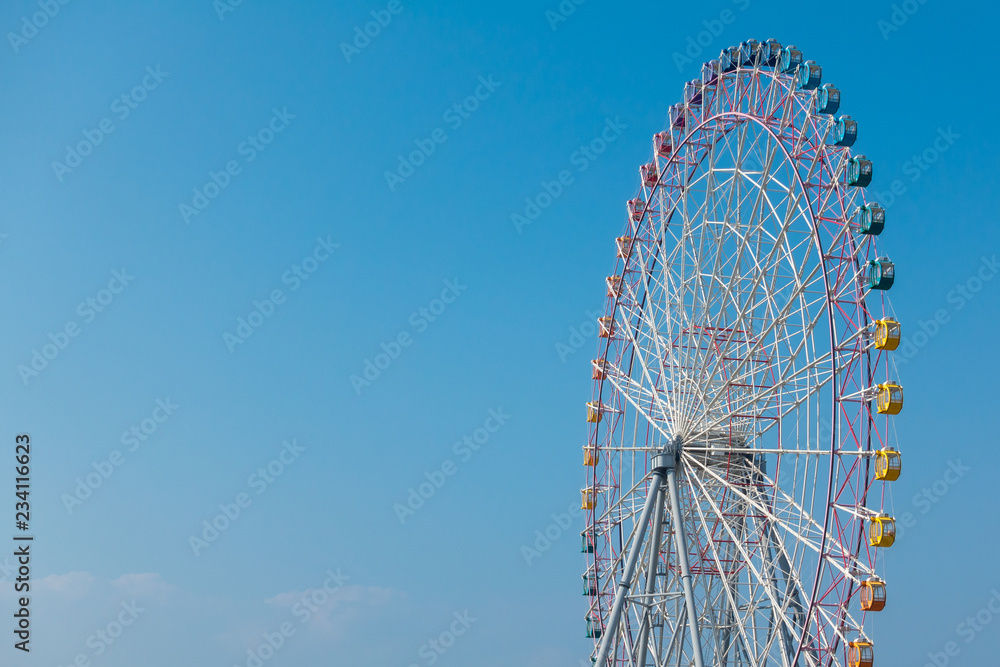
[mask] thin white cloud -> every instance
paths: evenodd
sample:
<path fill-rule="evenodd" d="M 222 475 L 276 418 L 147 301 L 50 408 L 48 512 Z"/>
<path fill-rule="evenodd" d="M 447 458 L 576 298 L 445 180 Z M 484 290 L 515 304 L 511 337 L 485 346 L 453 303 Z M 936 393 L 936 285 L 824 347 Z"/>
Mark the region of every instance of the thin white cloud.
<path fill-rule="evenodd" d="M 163 581 L 161 575 L 157 573 L 137 573 L 122 575 L 111 582 L 111 586 L 119 593 L 129 596 L 152 596 L 166 594 L 175 591 L 176 587 Z"/>
<path fill-rule="evenodd" d="M 322 588 L 313 588 L 283 592 L 265 600 L 266 604 L 288 609 L 298 622 L 307 622 L 312 629 L 341 637 L 349 624 L 374 617 L 406 597 L 403 593 L 394 589 L 370 586 L 345 585 L 331 593 Z"/>
<path fill-rule="evenodd" d="M 92 591 L 97 580 L 89 572 L 75 571 L 64 574 L 54 574 L 46 576 L 36 581 L 35 585 L 35 591 L 40 594 L 52 594 L 68 600 L 74 600 L 84 597 Z"/>

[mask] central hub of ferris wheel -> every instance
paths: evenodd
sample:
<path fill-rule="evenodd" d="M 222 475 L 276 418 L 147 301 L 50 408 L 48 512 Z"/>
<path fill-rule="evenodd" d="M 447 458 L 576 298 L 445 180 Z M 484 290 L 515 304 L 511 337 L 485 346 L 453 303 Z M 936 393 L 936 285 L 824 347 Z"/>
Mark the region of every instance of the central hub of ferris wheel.
<path fill-rule="evenodd" d="M 687 439 L 683 444 L 681 449 L 702 466 L 712 469 L 732 469 L 738 465 L 749 470 L 756 453 L 748 446 L 748 438 L 744 435 L 720 429 L 716 429 L 705 434 Z"/>
<path fill-rule="evenodd" d="M 586 409 L 591 432 L 583 453 L 587 477 L 582 506 L 586 512 L 584 594 L 588 597 L 587 634 L 596 641 L 592 660 L 599 667 L 678 664 L 699 667 L 872 667 L 875 655 L 867 616 L 885 608 L 886 588 L 879 551 L 895 542 L 895 521 L 881 509 L 882 485 L 897 480 L 902 466 L 890 421 L 904 401 L 891 356 L 902 336 L 885 294 L 895 280 L 894 264 L 878 252 L 875 238 L 885 229 L 885 210 L 863 194 L 873 175 L 872 162 L 849 151 L 858 137 L 858 122 L 838 112 L 841 90 L 822 80 L 822 68 L 793 46 L 747 40 L 703 66 L 701 77 L 684 85 L 683 102 L 670 108 L 667 127 L 653 136 L 653 158 L 639 168 L 640 191 L 628 201 L 625 234 L 616 238 L 616 271 L 607 278 L 607 309 L 598 320 L 599 352 L 593 363 L 594 394 Z"/>

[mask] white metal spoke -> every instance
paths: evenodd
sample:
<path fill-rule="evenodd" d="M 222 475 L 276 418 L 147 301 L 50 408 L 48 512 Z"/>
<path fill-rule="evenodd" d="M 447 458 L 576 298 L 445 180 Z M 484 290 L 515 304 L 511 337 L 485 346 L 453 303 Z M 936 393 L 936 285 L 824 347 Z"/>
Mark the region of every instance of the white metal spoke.
<path fill-rule="evenodd" d="M 858 276 L 869 259 L 879 256 L 874 237 L 861 235 L 853 220 L 864 193 L 845 184 L 850 150 L 826 143 L 837 121 L 817 111 L 821 90 L 802 90 L 791 73 L 742 55 L 734 68 L 705 74 L 701 105 L 682 106 L 683 127 L 674 111 L 652 162 L 657 178 L 643 182 L 624 230 L 629 240 L 614 272 L 620 281 L 607 304 L 615 329 L 603 342 L 604 368 L 595 381 L 594 396 L 605 418 L 590 424 L 587 528 L 596 542 L 586 570 L 596 578 L 589 619 L 600 667 L 763 667 L 841 667 L 848 641 L 867 640 L 866 615 L 853 614 L 858 589 L 879 571 L 878 551 L 864 544 L 866 525 L 881 509 L 881 483 L 872 476 L 876 458 L 896 437 L 869 403 L 890 372 L 888 355 L 875 347 L 875 321 L 888 306 L 884 293 L 863 290 Z M 653 510 L 656 471 L 679 494 Z M 746 42 L 739 53 L 755 59 Z"/>

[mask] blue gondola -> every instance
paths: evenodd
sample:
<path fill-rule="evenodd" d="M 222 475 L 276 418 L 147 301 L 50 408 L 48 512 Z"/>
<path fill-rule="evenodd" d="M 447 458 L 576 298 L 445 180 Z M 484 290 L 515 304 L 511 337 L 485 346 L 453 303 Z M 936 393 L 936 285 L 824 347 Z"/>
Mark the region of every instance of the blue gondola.
<path fill-rule="evenodd" d="M 684 100 L 686 104 L 694 106 L 700 106 L 702 102 L 702 90 L 703 86 L 701 80 L 691 80 L 685 85 Z"/>
<path fill-rule="evenodd" d="M 677 129 L 683 129 L 685 125 L 685 107 L 681 104 L 674 104 L 669 109 L 670 127 Z"/>
<path fill-rule="evenodd" d="M 716 86 L 718 75 L 720 71 L 718 60 L 713 60 L 702 65 L 702 80 L 703 86 Z"/>
<path fill-rule="evenodd" d="M 720 69 L 721 72 L 730 72 L 735 70 L 739 67 L 738 58 L 738 47 L 731 46 L 722 50 L 719 57 Z"/>
<path fill-rule="evenodd" d="M 740 66 L 749 67 L 757 66 L 759 59 L 759 51 L 760 41 L 751 39 L 741 43 L 739 47 L 739 62 Z"/>
<path fill-rule="evenodd" d="M 869 260 L 867 264 L 867 271 L 866 282 L 869 289 L 876 290 L 887 290 L 892 287 L 894 280 L 894 264 L 886 257 L 882 257 L 875 260 Z"/>
<path fill-rule="evenodd" d="M 849 160 L 847 172 L 847 184 L 850 186 L 865 187 L 870 184 L 872 177 L 872 163 L 864 155 L 860 155 Z"/>
<path fill-rule="evenodd" d="M 767 39 L 762 44 L 762 65 L 772 67 L 779 66 L 782 46 L 776 39 Z"/>
<path fill-rule="evenodd" d="M 827 143 L 838 146 L 847 147 L 851 146 L 855 143 L 857 136 L 857 124 L 849 115 L 844 115 L 836 120 L 828 136 Z"/>
<path fill-rule="evenodd" d="M 858 224 L 858 231 L 863 234 L 874 235 L 878 235 L 883 231 L 885 222 L 885 210 L 877 203 L 873 202 L 859 208 L 857 216 Z"/>
<path fill-rule="evenodd" d="M 839 109 L 840 103 L 840 91 L 832 84 L 828 83 L 822 85 L 818 91 L 816 101 L 816 107 L 817 113 L 824 114 L 834 114 Z"/>
<path fill-rule="evenodd" d="M 811 90 L 817 88 L 820 84 L 822 76 L 822 67 L 812 60 L 808 60 L 799 67 L 796 80 L 798 88 L 804 90 Z"/>
<path fill-rule="evenodd" d="M 801 51 L 797 49 L 794 45 L 790 45 L 781 49 L 780 62 L 780 68 L 783 73 L 794 73 L 797 68 L 803 63 L 803 55 Z"/>

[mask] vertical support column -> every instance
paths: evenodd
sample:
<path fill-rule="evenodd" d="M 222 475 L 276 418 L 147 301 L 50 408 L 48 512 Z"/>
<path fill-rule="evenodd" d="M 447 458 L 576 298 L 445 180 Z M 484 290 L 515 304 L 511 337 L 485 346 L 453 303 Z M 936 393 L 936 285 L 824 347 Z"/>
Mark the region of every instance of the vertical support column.
<path fill-rule="evenodd" d="M 686 604 L 687 617 L 695 667 L 704 667 L 699 630 L 685 537 L 684 532 L 677 486 L 675 465 L 666 470 L 675 540 L 675 546 L 681 568 L 681 577 Z"/>
<path fill-rule="evenodd" d="M 661 484 L 656 502 L 651 530 L 649 554 L 647 566 L 645 591 L 647 605 L 655 591 L 657 571 L 661 549 L 661 544 L 665 497 L 664 489 Z M 647 653 L 652 611 L 647 607 L 638 637 L 636 649 L 636 667 L 645 667 Z"/>

